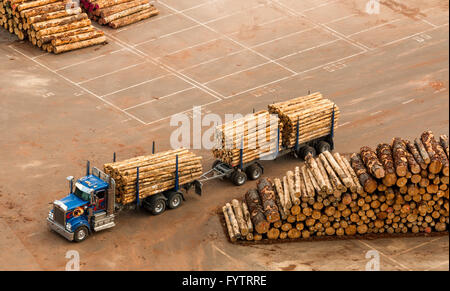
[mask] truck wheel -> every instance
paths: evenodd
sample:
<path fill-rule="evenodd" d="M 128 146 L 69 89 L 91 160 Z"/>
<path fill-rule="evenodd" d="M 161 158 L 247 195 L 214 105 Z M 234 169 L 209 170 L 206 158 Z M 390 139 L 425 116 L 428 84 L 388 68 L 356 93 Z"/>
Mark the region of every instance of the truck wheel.
<path fill-rule="evenodd" d="M 168 196 L 168 201 L 167 203 L 169 208 L 171 209 L 175 209 L 181 206 L 183 199 L 181 194 L 176 192 L 171 192 Z"/>
<path fill-rule="evenodd" d="M 308 154 L 311 154 L 314 158 L 316 155 L 316 151 L 314 147 L 308 146 L 306 146 L 302 148 L 300 157 L 303 159 L 305 159 Z"/>
<path fill-rule="evenodd" d="M 260 166 L 256 164 L 253 164 L 248 167 L 247 167 L 246 171 L 247 177 L 251 180 L 256 180 L 260 178 L 262 174 L 262 170 Z"/>
<path fill-rule="evenodd" d="M 166 208 L 166 204 L 164 199 L 160 198 L 155 198 L 157 199 L 151 199 L 151 200 L 147 209 L 154 215 L 158 215 L 164 212 Z"/>
<path fill-rule="evenodd" d="M 79 242 L 83 241 L 89 236 L 89 232 L 87 227 L 83 226 L 77 228 L 74 234 L 74 240 L 75 242 Z"/>
<path fill-rule="evenodd" d="M 320 143 L 319 141 L 316 147 L 318 153 L 322 153 L 326 151 L 332 152 L 331 151 L 331 146 L 328 142 L 324 141 L 320 141 Z"/>
<path fill-rule="evenodd" d="M 232 181 L 236 186 L 240 186 L 244 185 L 247 180 L 247 176 L 244 172 L 236 170 L 235 170 L 232 175 L 231 177 Z"/>

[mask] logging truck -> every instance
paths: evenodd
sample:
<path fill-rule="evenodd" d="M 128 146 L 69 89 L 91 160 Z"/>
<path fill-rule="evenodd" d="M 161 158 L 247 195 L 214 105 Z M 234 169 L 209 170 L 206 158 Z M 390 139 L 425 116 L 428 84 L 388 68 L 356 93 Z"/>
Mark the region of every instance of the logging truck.
<path fill-rule="evenodd" d="M 143 207 L 155 216 L 164 212 L 166 208 L 173 209 L 180 207 L 185 198 L 182 189 L 187 193 L 190 188 L 194 185 L 196 194 L 201 195 L 202 189 L 202 184 L 196 180 L 186 183 L 180 182 L 178 171 L 178 155 L 176 158 L 176 169 L 174 174 L 175 178 L 173 182 L 175 186 L 171 189 L 149 195 L 143 195 L 140 192 L 139 166 L 136 171 L 135 199 L 131 202 L 116 199 L 116 181 L 109 175 L 95 167 L 90 170 L 90 163 L 87 161 L 86 171 L 86 175 L 75 182 L 72 176 L 67 177 L 69 184 L 69 194 L 61 200 L 55 200 L 52 204 L 52 208 L 48 214 L 47 223 L 50 229 L 61 235 L 70 241 L 80 242 L 84 240 L 92 233 L 111 228 L 115 226 L 115 220 L 118 213 L 124 209 L 136 209 Z"/>

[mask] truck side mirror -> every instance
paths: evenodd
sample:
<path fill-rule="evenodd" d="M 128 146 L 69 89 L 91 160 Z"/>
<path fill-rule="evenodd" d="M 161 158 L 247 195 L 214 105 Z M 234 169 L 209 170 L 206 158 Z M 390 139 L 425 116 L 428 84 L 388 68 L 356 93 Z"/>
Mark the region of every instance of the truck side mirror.
<path fill-rule="evenodd" d="M 73 193 L 73 184 L 74 178 L 73 176 L 70 176 L 66 177 L 66 180 L 70 181 L 69 182 L 69 188 L 70 192 L 68 193 Z"/>

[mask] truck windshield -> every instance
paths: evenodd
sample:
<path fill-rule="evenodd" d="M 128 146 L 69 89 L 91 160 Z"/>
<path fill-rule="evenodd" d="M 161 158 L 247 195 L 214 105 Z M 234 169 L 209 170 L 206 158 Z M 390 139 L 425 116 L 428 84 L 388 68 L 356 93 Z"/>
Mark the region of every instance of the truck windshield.
<path fill-rule="evenodd" d="M 85 188 L 84 186 L 77 183 L 74 194 L 75 195 L 79 198 L 85 201 L 90 201 L 90 194 L 82 190 L 84 188 Z"/>

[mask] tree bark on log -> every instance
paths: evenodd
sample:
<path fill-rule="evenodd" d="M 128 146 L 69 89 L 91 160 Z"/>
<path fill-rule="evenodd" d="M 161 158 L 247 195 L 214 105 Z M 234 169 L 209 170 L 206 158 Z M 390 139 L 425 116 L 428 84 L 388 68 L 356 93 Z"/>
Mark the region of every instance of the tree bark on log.
<path fill-rule="evenodd" d="M 301 170 L 304 181 L 305 186 L 308 197 L 309 198 L 313 198 L 315 195 L 315 190 L 312 184 L 312 182 L 308 173 L 307 174 L 307 170 L 306 165 L 302 165 Z"/>
<path fill-rule="evenodd" d="M 334 192 L 333 186 L 331 183 L 326 170 L 321 159 L 317 157 L 316 162 L 327 187 L 327 194 L 333 194 Z"/>
<path fill-rule="evenodd" d="M 409 151 L 413 156 L 415 160 L 419 165 L 422 170 L 423 170 L 427 169 L 427 165 L 423 159 L 418 149 L 414 143 L 408 140 L 404 140 L 404 141 L 406 144 L 407 148 Z"/>
<path fill-rule="evenodd" d="M 383 166 L 379 160 L 376 154 L 370 147 L 364 146 L 360 148 L 360 155 L 370 174 L 371 174 L 378 179 L 381 179 L 385 177 L 385 171 Z"/>
<path fill-rule="evenodd" d="M 261 178 L 257 183 L 257 188 L 261 199 L 265 217 L 268 222 L 271 223 L 280 220 L 280 215 L 275 200 L 276 199 L 272 184 L 270 180 L 266 178 Z"/>
<path fill-rule="evenodd" d="M 377 188 L 377 183 L 370 175 L 367 171 L 361 158 L 358 154 L 354 153 L 351 157 L 351 165 L 358 177 L 361 184 L 364 188 L 365 192 L 370 193 L 374 193 Z"/>
<path fill-rule="evenodd" d="M 300 203 L 300 199 L 296 196 L 294 178 L 294 174 L 292 171 L 288 171 L 286 174 L 286 176 L 288 184 L 289 193 L 290 199 L 293 205 L 299 205 Z"/>
<path fill-rule="evenodd" d="M 305 161 L 307 165 L 319 187 L 320 191 L 322 191 L 326 193 L 328 189 L 323 177 L 317 164 L 315 160 L 311 154 L 309 154 L 305 157 Z"/>
<path fill-rule="evenodd" d="M 289 188 L 287 178 L 285 175 L 283 178 L 283 190 L 285 203 L 285 207 L 289 210 L 292 206 L 293 204 L 291 200 L 289 192 Z"/>
<path fill-rule="evenodd" d="M 243 237 L 247 235 L 249 232 L 246 221 L 245 221 L 243 213 L 240 202 L 236 199 L 234 199 L 230 202 L 232 202 L 232 205 L 234 212 L 240 231 L 240 232 Z"/>
<path fill-rule="evenodd" d="M 251 220 L 251 216 L 246 202 L 244 200 L 242 203 L 242 207 L 245 221 L 246 221 L 247 226 L 249 233 L 253 233 L 253 225 Z M 245 200 L 245 197 L 244 198 Z"/>
<path fill-rule="evenodd" d="M 241 238 L 242 236 L 240 232 L 239 226 L 235 216 L 231 205 L 229 204 L 231 203 L 228 203 L 224 206 L 226 206 L 227 213 L 234 233 L 237 238 Z"/>
<path fill-rule="evenodd" d="M 428 169 L 430 173 L 435 174 L 439 173 L 441 170 L 443 166 L 443 161 L 442 161 L 440 156 L 436 151 L 436 149 L 432 146 L 436 143 L 437 143 L 431 131 L 427 131 L 423 133 L 422 132 L 421 139 L 422 143 L 424 146 L 430 158 L 430 164 L 428 165 Z"/>
<path fill-rule="evenodd" d="M 401 177 L 405 176 L 408 170 L 408 161 L 406 155 L 406 150 L 407 152 L 406 146 L 402 139 L 397 137 L 393 139 L 392 146 L 393 156 L 395 169 L 397 174 L 397 176 Z"/>
<path fill-rule="evenodd" d="M 344 171 L 341 168 L 332 155 L 329 151 L 325 151 L 320 155 L 324 155 L 336 174 L 338 175 L 342 182 L 347 188 L 351 186 L 352 185 L 351 178 L 346 176 Z"/>
<path fill-rule="evenodd" d="M 101 37 L 96 38 L 68 44 L 54 47 L 53 51 L 55 54 L 59 54 L 68 51 L 82 48 L 90 46 L 99 44 L 103 44 L 107 41 L 105 36 L 101 36 Z"/>
<path fill-rule="evenodd" d="M 441 135 L 440 138 L 440 144 L 445 151 L 445 152 L 447 156 L 447 158 L 450 158 L 449 153 L 449 140 L 447 135 Z"/>
<path fill-rule="evenodd" d="M 347 167 L 343 159 L 345 159 L 337 152 L 333 154 L 333 156 L 338 163 L 340 167 L 341 167 L 345 174 L 349 179 L 351 183 L 350 184 L 349 188 L 352 193 L 354 193 L 357 191 L 357 187 L 356 184 L 355 184 L 350 172 Z"/>
<path fill-rule="evenodd" d="M 109 26 L 116 29 L 123 26 L 131 24 L 156 15 L 159 14 L 159 10 L 150 9 L 148 9 L 119 19 L 113 21 L 109 23 Z"/>
<path fill-rule="evenodd" d="M 234 242 L 238 239 L 237 238 L 233 230 L 233 228 L 231 224 L 231 222 L 228 215 L 228 211 L 226 206 L 223 206 L 222 209 L 226 224 L 230 240 L 233 242 Z"/>
<path fill-rule="evenodd" d="M 81 34 L 77 34 L 72 36 L 62 37 L 52 40 L 52 45 L 54 46 L 58 46 L 66 44 L 79 42 L 104 36 L 103 32 L 99 30 L 94 31 Z"/>
<path fill-rule="evenodd" d="M 392 149 L 390 145 L 386 143 L 383 143 L 378 145 L 377 150 L 377 155 L 379 160 L 383 166 L 385 170 L 385 176 L 382 180 L 383 184 L 387 186 L 388 187 L 394 186 L 397 180 L 397 175 L 395 170 L 393 156 Z"/>
<path fill-rule="evenodd" d="M 266 219 L 264 213 L 260 198 L 257 190 L 252 189 L 247 192 L 245 196 L 246 203 L 249 209 L 253 226 L 255 231 L 259 234 L 264 234 L 269 230 L 270 224 Z M 253 239 L 257 240 L 256 234 Z"/>
<path fill-rule="evenodd" d="M 338 190 L 342 192 L 346 192 L 347 190 L 346 186 L 344 186 L 341 182 L 339 178 L 336 174 L 333 168 L 328 161 L 328 160 L 324 154 L 323 153 L 319 155 L 320 160 L 321 159 L 324 166 L 328 174 L 328 176 L 335 190 Z"/>

